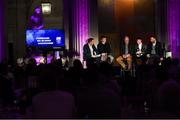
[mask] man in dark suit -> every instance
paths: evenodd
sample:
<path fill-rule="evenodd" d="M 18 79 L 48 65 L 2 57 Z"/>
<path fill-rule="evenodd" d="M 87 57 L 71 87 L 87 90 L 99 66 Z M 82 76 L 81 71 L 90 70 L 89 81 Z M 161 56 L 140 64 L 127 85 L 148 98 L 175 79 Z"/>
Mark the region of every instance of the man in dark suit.
<path fill-rule="evenodd" d="M 99 54 L 101 54 L 101 61 L 107 61 L 111 64 L 113 61 L 114 57 L 112 55 L 111 50 L 112 52 L 110 44 L 107 40 L 107 37 L 106 36 L 102 36 L 100 41 L 97 47 L 98 49 Z"/>
<path fill-rule="evenodd" d="M 150 42 L 147 47 L 147 59 L 148 57 L 150 61 L 154 62 L 158 60 L 158 61 L 163 59 L 163 55 L 161 43 L 157 41 L 155 37 L 150 37 Z"/>
<path fill-rule="evenodd" d="M 136 42 L 135 48 L 135 52 L 134 55 L 136 59 L 136 62 L 139 66 L 139 64 L 143 64 L 145 61 L 145 60 L 146 46 L 143 44 L 142 39 L 138 38 Z"/>
<path fill-rule="evenodd" d="M 83 58 L 85 62 L 86 60 L 86 64 L 90 64 L 96 62 L 98 62 L 101 56 L 102 55 L 99 55 L 98 51 L 95 45 L 94 46 L 95 40 L 93 38 L 89 38 L 88 41 L 88 43 L 84 45 L 83 50 Z"/>
<path fill-rule="evenodd" d="M 133 49 L 132 44 L 131 44 L 128 36 L 125 36 L 123 42 L 123 43 L 120 48 L 120 55 L 116 60 L 121 66 L 123 69 L 126 69 L 126 63 L 125 65 L 124 61 L 127 61 L 128 66 L 127 70 L 131 70 L 132 66 L 132 61 Z"/>

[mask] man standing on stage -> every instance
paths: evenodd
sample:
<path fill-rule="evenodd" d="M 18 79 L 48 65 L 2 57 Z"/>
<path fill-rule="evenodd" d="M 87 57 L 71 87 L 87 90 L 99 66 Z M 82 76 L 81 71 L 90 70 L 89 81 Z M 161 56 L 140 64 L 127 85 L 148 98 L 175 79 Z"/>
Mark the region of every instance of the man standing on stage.
<path fill-rule="evenodd" d="M 155 61 L 164 59 L 163 58 L 163 54 L 161 44 L 159 41 L 157 41 L 155 37 L 150 37 L 150 42 L 147 47 L 147 58 L 151 59 L 149 60 L 151 61 Z"/>
<path fill-rule="evenodd" d="M 101 55 L 99 55 L 98 51 L 95 45 L 94 46 L 95 40 L 93 38 L 89 38 L 88 41 L 88 43 L 84 45 L 83 50 L 83 58 L 86 62 L 88 64 L 94 62 L 92 63 L 97 62 L 98 62 L 100 58 Z"/>
<path fill-rule="evenodd" d="M 124 39 L 123 44 L 121 46 L 120 50 L 120 54 L 121 54 L 116 60 L 121 66 L 125 71 L 127 68 L 128 71 L 131 70 L 132 66 L 132 60 L 133 48 L 131 44 L 130 43 L 129 36 L 125 36 Z M 126 69 L 126 63 L 125 65 L 124 61 L 127 61 L 128 66 Z"/>
<path fill-rule="evenodd" d="M 112 55 L 111 51 L 111 47 L 108 41 L 107 42 L 107 37 L 106 36 L 102 36 L 100 42 L 97 47 L 98 47 L 98 51 L 100 55 L 101 53 L 101 61 L 107 61 L 111 64 L 113 61 L 114 57 Z"/>

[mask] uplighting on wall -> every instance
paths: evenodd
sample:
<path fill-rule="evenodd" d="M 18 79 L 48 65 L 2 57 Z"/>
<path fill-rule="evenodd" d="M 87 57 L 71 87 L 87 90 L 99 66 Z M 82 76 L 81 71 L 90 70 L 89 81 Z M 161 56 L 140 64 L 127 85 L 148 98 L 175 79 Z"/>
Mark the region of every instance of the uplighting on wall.
<path fill-rule="evenodd" d="M 51 14 L 51 8 L 52 6 L 50 2 L 43 2 L 42 4 L 41 2 L 42 9 L 42 13 L 46 15 L 47 15 Z"/>

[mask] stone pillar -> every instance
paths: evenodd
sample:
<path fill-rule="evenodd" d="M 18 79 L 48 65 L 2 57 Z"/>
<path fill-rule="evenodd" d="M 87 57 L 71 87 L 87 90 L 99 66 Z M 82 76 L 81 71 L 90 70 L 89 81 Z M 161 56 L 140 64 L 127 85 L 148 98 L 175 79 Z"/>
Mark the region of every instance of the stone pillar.
<path fill-rule="evenodd" d="M 5 11 L 5 6 L 4 8 L 5 4 L 4 0 L 1 0 L 0 3 L 0 61 L 2 61 L 5 57 L 5 13 L 4 15 Z"/>
<path fill-rule="evenodd" d="M 26 53 L 26 36 L 27 20 L 28 22 L 27 15 L 27 8 L 26 1 L 24 0 L 18 0 L 17 3 L 17 32 L 16 30 L 17 37 L 15 41 L 14 39 L 14 49 L 15 47 L 14 51 L 15 59 L 22 57 L 24 57 L 24 56 Z"/>
<path fill-rule="evenodd" d="M 97 44 L 99 40 L 98 41 L 99 37 L 99 36 L 98 32 L 99 33 L 98 29 L 99 31 L 98 26 L 99 28 L 98 21 L 98 0 L 90 0 L 90 4 L 89 2 L 90 8 L 90 13 L 89 11 L 90 16 L 90 20 L 88 21 L 90 21 L 89 25 L 90 23 L 89 27 L 90 25 L 89 30 L 89 36 L 93 38 L 95 38 L 96 42 L 96 44 Z"/>
<path fill-rule="evenodd" d="M 65 39 L 65 45 L 66 47 L 65 48 L 69 50 L 70 48 L 70 44 L 69 39 L 70 35 L 69 30 L 70 32 L 70 26 L 69 28 L 70 24 L 69 21 L 70 23 L 70 13 L 69 0 L 63 0 L 63 17 L 64 15 L 63 20 L 64 25 Z"/>

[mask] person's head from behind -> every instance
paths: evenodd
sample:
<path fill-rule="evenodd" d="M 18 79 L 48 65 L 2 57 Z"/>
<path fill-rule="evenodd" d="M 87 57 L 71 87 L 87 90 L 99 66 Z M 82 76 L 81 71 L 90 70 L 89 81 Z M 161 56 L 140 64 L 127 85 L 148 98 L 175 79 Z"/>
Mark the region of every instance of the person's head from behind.
<path fill-rule="evenodd" d="M 129 36 L 125 36 L 124 38 L 124 42 L 127 46 L 129 44 L 130 40 Z"/>
<path fill-rule="evenodd" d="M 86 61 L 86 64 L 87 68 L 93 68 L 97 66 L 93 59 L 89 59 L 87 63 Z"/>
<path fill-rule="evenodd" d="M 56 76 L 56 72 L 52 64 L 47 64 L 49 65 L 45 65 L 42 70 L 40 76 L 40 84 L 41 88 L 47 91 L 57 90 L 55 89 L 57 89 L 56 85 L 57 87 L 56 83 L 57 84 Z"/>
<path fill-rule="evenodd" d="M 157 42 L 156 41 L 156 38 L 153 36 L 150 37 L 150 42 L 153 43 Z"/>
<path fill-rule="evenodd" d="M 30 58 L 32 59 L 29 59 L 28 64 L 34 66 L 38 65 L 37 64 L 35 59 L 34 58 Z"/>
<path fill-rule="evenodd" d="M 105 62 L 101 62 L 99 66 L 99 72 L 103 75 L 107 77 L 110 77 L 112 75 L 112 71 L 113 71 L 112 65 L 108 64 L 110 63 Z"/>
<path fill-rule="evenodd" d="M 99 79 L 98 78 L 98 73 L 99 75 L 97 68 L 97 66 L 93 66 L 92 68 L 92 66 L 88 68 L 84 71 L 83 72 L 83 82 L 82 80 L 83 84 L 89 85 L 87 86 L 92 85 L 93 85 L 97 83 Z"/>
<path fill-rule="evenodd" d="M 80 60 L 76 59 L 75 61 L 74 59 L 73 66 L 73 67 L 79 69 L 83 69 L 83 66 Z"/>
<path fill-rule="evenodd" d="M 172 60 L 172 64 L 176 66 L 179 66 L 179 59 L 177 58 L 175 58 Z"/>
<path fill-rule="evenodd" d="M 53 62 L 54 65 L 60 67 L 62 67 L 62 60 L 61 59 L 57 59 L 57 60 Z"/>
<path fill-rule="evenodd" d="M 5 63 L 0 63 L 0 74 L 6 75 L 8 71 L 8 65 Z"/>
<path fill-rule="evenodd" d="M 16 63 L 17 63 L 18 68 L 19 67 L 23 67 L 24 66 L 24 62 L 23 58 L 18 58 Z"/>
<path fill-rule="evenodd" d="M 99 41 L 103 44 L 105 44 L 107 41 L 107 37 L 105 36 L 101 36 L 101 41 Z"/>
<path fill-rule="evenodd" d="M 137 43 L 138 45 L 142 44 L 142 39 L 140 38 L 137 39 Z"/>
<path fill-rule="evenodd" d="M 158 100 L 159 105 L 162 110 L 167 110 L 169 112 L 174 112 L 178 110 L 180 110 L 180 86 L 177 82 L 173 80 L 168 80 L 170 81 L 167 81 L 160 86 L 158 93 L 158 98 L 159 102 Z"/>
<path fill-rule="evenodd" d="M 94 38 L 89 38 L 88 40 L 88 44 L 92 46 L 93 44 L 94 46 L 95 42 Z"/>

